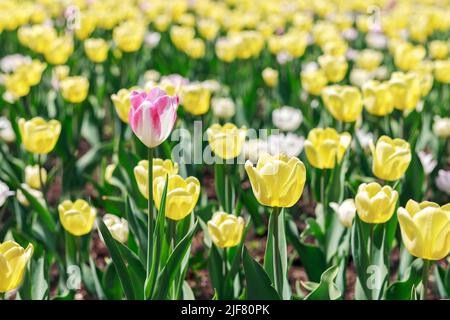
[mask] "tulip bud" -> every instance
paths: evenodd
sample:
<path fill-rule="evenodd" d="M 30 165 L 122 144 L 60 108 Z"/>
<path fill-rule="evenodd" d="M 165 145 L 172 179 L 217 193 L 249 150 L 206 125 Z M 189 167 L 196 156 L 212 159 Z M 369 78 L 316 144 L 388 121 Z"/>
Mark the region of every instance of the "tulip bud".
<path fill-rule="evenodd" d="M 178 164 L 173 162 L 168 159 L 164 160 L 155 158 L 153 160 L 153 180 L 159 177 L 164 177 L 178 174 Z M 134 174 L 139 190 L 144 197 L 148 199 L 148 160 L 141 160 L 135 168 L 134 166 Z"/>
<path fill-rule="evenodd" d="M 389 81 L 392 95 L 393 95 L 395 108 L 403 111 L 406 110 L 410 110 L 414 109 L 417 105 L 421 97 L 421 92 L 420 79 L 418 74 L 412 72 L 406 73 L 398 72 L 394 72 L 391 77 Z"/>
<path fill-rule="evenodd" d="M 112 99 L 117 114 L 122 122 L 127 123 L 128 123 L 129 112 L 131 108 L 131 103 L 130 98 L 131 92 L 127 89 L 121 89 L 115 94 L 111 95 L 111 101 Z"/>
<path fill-rule="evenodd" d="M 51 120 L 47 122 L 41 117 L 36 117 L 32 119 L 27 121 L 22 118 L 18 120 L 19 131 L 22 139 L 22 143 L 26 150 L 29 152 L 37 154 L 47 154 L 52 151 L 56 144 L 58 140 L 61 130 L 61 125 L 59 121 L 55 120 Z"/>
<path fill-rule="evenodd" d="M 10 240 L 0 244 L 0 292 L 2 293 L 17 289 L 22 283 L 27 264 L 33 253 L 33 245 L 30 243 L 25 249 L 15 242 Z"/>
<path fill-rule="evenodd" d="M 356 213 L 356 208 L 355 203 L 353 199 L 346 199 L 341 204 L 335 203 L 337 202 L 332 202 L 329 204 L 331 208 L 335 211 L 341 224 L 345 227 L 347 228 L 351 228 L 352 227 L 352 223 Z"/>
<path fill-rule="evenodd" d="M 445 118 L 435 117 L 433 127 L 433 131 L 437 136 L 442 138 L 446 138 L 450 137 L 450 119 L 449 117 Z"/>
<path fill-rule="evenodd" d="M 450 196 L 450 170 L 446 171 L 441 169 L 441 170 L 438 171 L 438 175 L 436 178 L 435 183 L 438 189 Z"/>
<path fill-rule="evenodd" d="M 25 183 L 31 187 L 32 188 L 37 190 L 42 188 L 41 183 L 41 179 L 44 184 L 47 178 L 47 172 L 45 168 L 41 168 L 41 174 L 39 174 L 39 166 L 37 165 L 32 166 L 28 165 L 25 168 Z"/>
<path fill-rule="evenodd" d="M 302 112 L 298 109 L 288 106 L 283 106 L 283 107 L 276 109 L 272 112 L 272 121 L 275 126 L 281 130 L 286 131 L 293 131 L 297 130 L 303 121 L 303 117 Z"/>
<path fill-rule="evenodd" d="M 88 58 L 92 61 L 96 63 L 101 63 L 105 61 L 107 59 L 109 47 L 108 43 L 103 39 L 102 38 L 98 38 L 96 39 L 93 38 L 85 40 L 84 45 L 84 49 Z"/>
<path fill-rule="evenodd" d="M 116 164 L 108 164 L 105 169 L 105 171 L 104 178 L 106 182 L 110 184 L 112 183 L 112 179 L 114 171 L 116 168 Z"/>
<path fill-rule="evenodd" d="M 185 179 L 178 175 L 172 175 L 168 177 L 168 180 L 165 211 L 165 216 L 170 219 L 177 221 L 182 220 L 192 212 L 196 205 L 199 197 L 201 186 L 200 188 L 200 183 L 196 177 L 189 177 Z M 153 191 L 155 204 L 158 210 L 159 210 L 166 181 L 166 177 L 157 177 L 153 183 Z"/>
<path fill-rule="evenodd" d="M 375 182 L 373 182 L 368 184 L 364 183 L 359 186 L 355 201 L 356 208 L 359 218 L 366 223 L 377 224 L 387 222 L 392 216 L 394 212 L 398 198 L 398 192 L 394 190 L 389 186 L 382 186 Z"/>
<path fill-rule="evenodd" d="M 114 239 L 122 243 L 126 243 L 128 241 L 129 229 L 127 220 L 124 219 L 112 214 L 105 214 L 103 218 L 103 221 Z"/>
<path fill-rule="evenodd" d="M 351 135 L 346 132 L 340 134 L 333 128 L 316 128 L 311 130 L 308 134 L 307 140 L 305 142 L 305 150 L 308 161 L 314 167 L 320 169 L 331 169 L 335 167 L 337 163 L 341 162 L 345 153 L 351 142 Z"/>
<path fill-rule="evenodd" d="M 356 87 L 346 86 L 342 86 L 334 85 L 326 87 L 322 91 L 322 97 L 325 105 L 327 109 L 332 115 L 336 119 L 340 121 L 347 122 L 353 122 L 357 120 L 361 114 L 363 106 L 362 103 L 362 97 L 360 91 Z"/>
<path fill-rule="evenodd" d="M 415 69 L 420 63 L 424 58 L 426 54 L 425 48 L 422 46 L 414 46 L 408 42 L 404 44 L 400 45 L 395 49 L 394 56 L 394 61 L 396 66 L 403 71 L 407 71 Z"/>
<path fill-rule="evenodd" d="M 234 124 L 228 123 L 222 126 L 218 124 L 213 124 L 207 131 L 208 140 L 211 148 L 214 153 L 219 157 L 223 159 L 232 159 L 238 157 L 241 153 L 243 145 L 245 140 L 247 129 L 243 127 L 239 129 Z"/>
<path fill-rule="evenodd" d="M 375 176 L 382 180 L 393 181 L 400 179 L 406 171 L 411 161 L 411 151 L 409 143 L 402 139 L 392 139 L 387 136 L 381 136 L 378 140 L 375 147 L 371 142 L 370 147 L 373 159 L 372 170 Z"/>
<path fill-rule="evenodd" d="M 426 201 L 419 203 L 413 200 L 409 200 L 405 208 L 401 207 L 397 211 L 403 242 L 410 254 L 417 257 L 428 260 L 440 260 L 446 257 L 450 251 L 450 203 L 440 207 L 438 204 Z"/>
<path fill-rule="evenodd" d="M 362 88 L 364 100 L 364 105 L 367 111 L 371 114 L 378 116 L 384 116 L 390 114 L 394 109 L 394 98 L 391 92 L 389 83 L 385 82 L 381 82 L 374 80 L 372 80 L 365 83 Z"/>
<path fill-rule="evenodd" d="M 84 101 L 87 97 L 89 88 L 89 84 L 88 79 L 82 76 L 71 76 L 73 77 L 68 77 L 61 81 L 60 84 L 61 94 L 65 100 L 71 103 L 80 103 Z"/>
<path fill-rule="evenodd" d="M 447 60 L 438 60 L 434 62 L 434 75 L 437 81 L 445 84 L 449 84 L 450 82 L 450 59 L 445 59 Z"/>
<path fill-rule="evenodd" d="M 434 40 L 429 43 L 429 50 L 430 54 L 433 59 L 446 59 L 449 52 L 449 46 L 447 42 L 438 40 Z"/>
<path fill-rule="evenodd" d="M 156 147 L 166 140 L 170 134 L 176 121 L 177 111 L 179 101 L 178 96 L 171 97 L 166 94 L 166 92 L 158 88 L 153 88 L 148 94 L 145 92 L 133 91 L 130 98 L 132 106 L 129 113 L 129 121 L 131 128 L 137 137 L 149 148 Z"/>
<path fill-rule="evenodd" d="M 318 56 L 318 61 L 321 68 L 324 72 L 329 82 L 338 82 L 343 80 L 347 72 L 348 66 L 347 60 L 343 56 L 337 57 L 328 55 Z"/>
<path fill-rule="evenodd" d="M 210 105 L 211 96 L 211 92 L 200 83 L 190 83 L 192 84 L 185 85 L 182 90 L 181 102 L 185 110 L 194 115 L 202 115 L 208 112 Z"/>
<path fill-rule="evenodd" d="M 212 110 L 215 116 L 222 119 L 229 119 L 233 117 L 235 113 L 235 105 L 232 99 L 230 98 L 222 97 L 224 98 L 213 98 L 211 102 L 211 104 Z"/>
<path fill-rule="evenodd" d="M 272 156 L 264 152 L 258 160 L 255 168 L 249 160 L 245 164 L 245 169 L 249 177 L 253 192 L 259 203 L 266 206 L 275 207 L 293 207 L 298 201 L 302 194 L 306 179 L 306 170 L 302 161 L 295 157 L 289 158 L 283 154 Z"/>
<path fill-rule="evenodd" d="M 73 39 L 68 36 L 63 36 L 52 40 L 46 49 L 45 48 L 44 56 L 47 62 L 54 65 L 60 65 L 65 64 L 74 51 L 74 46 Z"/>
<path fill-rule="evenodd" d="M 89 206 L 89 204 L 85 200 L 79 199 L 74 202 L 67 200 L 63 201 L 58 207 L 60 221 L 65 230 L 71 234 L 77 236 L 81 236 L 87 234 L 92 230 L 94 223 L 96 215 L 96 209 Z"/>
<path fill-rule="evenodd" d="M 270 68 L 265 68 L 262 73 L 262 76 L 265 83 L 268 87 L 275 87 L 278 83 L 278 71 L 274 69 Z"/>
<path fill-rule="evenodd" d="M 308 69 L 310 70 L 305 70 L 301 72 L 301 78 L 302 88 L 308 93 L 316 96 L 320 95 L 322 90 L 327 84 L 328 80 L 323 70 L 319 69 Z"/>
<path fill-rule="evenodd" d="M 365 49 L 360 52 L 357 56 L 356 61 L 356 65 L 360 68 L 364 69 L 368 71 L 372 71 L 376 70 L 382 61 L 383 59 L 383 55 L 381 52 L 369 49 Z"/>
<path fill-rule="evenodd" d="M 133 52 L 138 51 L 142 44 L 144 40 L 145 34 L 146 29 L 142 22 L 135 20 L 129 20 L 124 22 L 118 26 L 114 28 L 113 33 L 113 39 L 115 43 L 120 50 L 124 52 Z"/>
<path fill-rule="evenodd" d="M 239 244 L 243 235 L 245 224 L 245 220 L 241 217 L 237 217 L 234 215 L 223 212 L 216 212 L 208 223 L 208 230 L 213 242 L 216 246 L 220 248 L 224 248 L 233 247 Z"/>

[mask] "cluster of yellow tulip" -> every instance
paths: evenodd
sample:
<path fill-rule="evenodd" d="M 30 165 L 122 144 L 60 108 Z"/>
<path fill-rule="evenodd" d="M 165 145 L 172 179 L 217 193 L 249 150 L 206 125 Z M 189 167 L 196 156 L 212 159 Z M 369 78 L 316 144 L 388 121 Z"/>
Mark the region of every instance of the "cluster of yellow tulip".
<path fill-rule="evenodd" d="M 450 247 L 450 0 L 319 0 L 311 1 L 289 0 L 170 0 L 2 0 L 0 8 L 0 299 L 50 299 L 64 295 L 65 299 L 92 297 L 103 299 L 192 299 L 197 296 L 218 299 L 342 299 L 349 296 L 359 299 L 450 298 L 449 264 L 432 262 L 449 259 Z M 206 268 L 212 294 L 201 292 L 196 273 Z M 67 276 L 71 268 L 80 268 L 80 288 Z M 301 281 L 291 269 L 301 269 L 309 281 Z M 105 245 L 108 255 L 96 252 Z M 428 282 L 433 268 L 434 282 Z M 378 279 L 372 281 L 374 267 Z"/>

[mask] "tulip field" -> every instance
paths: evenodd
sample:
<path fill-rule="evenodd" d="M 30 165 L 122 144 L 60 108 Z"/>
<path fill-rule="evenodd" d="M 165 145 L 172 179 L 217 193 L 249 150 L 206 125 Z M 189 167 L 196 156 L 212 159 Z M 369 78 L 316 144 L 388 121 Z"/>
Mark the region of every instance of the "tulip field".
<path fill-rule="evenodd" d="M 0 300 L 433 300 L 450 299 L 450 0 L 22 0 L 0 0 Z"/>

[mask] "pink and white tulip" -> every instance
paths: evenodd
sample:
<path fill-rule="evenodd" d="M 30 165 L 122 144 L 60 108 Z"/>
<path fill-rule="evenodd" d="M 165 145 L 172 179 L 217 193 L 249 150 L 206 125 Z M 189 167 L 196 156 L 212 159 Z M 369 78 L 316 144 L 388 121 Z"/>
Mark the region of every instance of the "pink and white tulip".
<path fill-rule="evenodd" d="M 175 123 L 177 115 L 177 111 L 179 100 L 178 96 L 170 96 L 163 90 L 159 88 L 154 88 L 148 93 L 141 91 L 133 91 L 130 96 L 131 104 L 131 108 L 129 114 L 129 123 L 134 133 L 147 147 L 152 148 L 157 146 L 167 139 L 171 132 Z"/>

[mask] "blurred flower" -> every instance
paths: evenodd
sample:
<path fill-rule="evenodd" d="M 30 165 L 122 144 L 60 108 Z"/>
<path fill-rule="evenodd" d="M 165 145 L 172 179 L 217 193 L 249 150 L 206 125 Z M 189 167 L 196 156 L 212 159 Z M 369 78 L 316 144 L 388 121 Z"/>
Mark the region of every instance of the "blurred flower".
<path fill-rule="evenodd" d="M 384 116 L 391 113 L 394 109 L 394 99 L 391 90 L 389 82 L 381 82 L 374 80 L 372 80 L 365 83 L 362 88 L 364 105 L 366 109 L 370 114 L 378 116 Z"/>
<path fill-rule="evenodd" d="M 10 190 L 7 184 L 0 180 L 0 207 L 2 207 L 5 203 L 8 197 L 14 195 L 14 192 Z"/>
<path fill-rule="evenodd" d="M 319 69 L 313 70 L 315 69 L 306 69 L 301 72 L 301 78 L 302 88 L 308 93 L 316 96 L 320 95 L 322 90 L 327 84 L 328 80 L 323 70 Z"/>
<path fill-rule="evenodd" d="M 168 177 L 167 195 L 166 198 L 165 213 L 166 217 L 172 220 L 178 221 L 183 219 L 192 212 L 196 205 L 200 194 L 200 183 L 196 177 L 189 177 L 185 179 L 178 175 L 172 175 Z M 155 204 L 158 210 L 159 210 L 161 203 L 162 195 L 165 187 L 166 177 L 157 177 L 153 183 L 153 189 Z"/>
<path fill-rule="evenodd" d="M 239 129 L 233 123 L 227 123 L 222 126 L 219 124 L 214 124 L 207 129 L 208 142 L 213 152 L 219 157 L 226 160 L 236 158 L 241 154 L 243 145 L 245 140 L 247 129 L 243 127 Z"/>
<path fill-rule="evenodd" d="M 365 39 L 369 47 L 371 47 L 375 49 L 382 49 L 386 48 L 387 44 L 387 39 L 385 35 L 381 33 L 375 32 L 370 32 L 366 35 Z"/>
<path fill-rule="evenodd" d="M 297 156 L 302 152 L 304 145 L 304 141 L 305 141 L 304 137 L 299 136 L 293 133 L 281 134 L 271 135 L 267 139 L 269 154 L 276 155 L 280 153 L 286 154 L 289 157 L 293 157 Z"/>
<path fill-rule="evenodd" d="M 21 183 L 21 188 L 25 189 L 33 197 L 38 201 L 42 203 L 43 203 L 44 199 L 44 197 L 43 193 L 39 190 L 34 189 L 27 185 L 28 184 L 23 183 L 22 185 Z M 24 207 L 28 207 L 30 204 L 27 198 L 23 192 L 22 189 L 17 189 L 16 193 L 16 197 L 19 203 L 21 203 Z"/>
<path fill-rule="evenodd" d="M 450 195 L 450 171 L 446 171 L 441 169 L 441 170 L 438 171 L 438 175 L 435 182 L 438 189 L 442 191 L 448 195 Z"/>
<path fill-rule="evenodd" d="M 362 86 L 373 78 L 373 73 L 363 69 L 353 68 L 350 72 L 349 79 L 351 84 L 358 87 L 362 87 Z"/>
<path fill-rule="evenodd" d="M 268 153 L 269 151 L 268 142 L 264 140 L 258 139 L 248 139 L 250 140 L 244 142 L 243 149 L 242 154 L 243 152 L 244 157 L 246 160 L 250 160 L 251 162 L 256 163 L 261 155 L 264 153 Z"/>
<path fill-rule="evenodd" d="M 421 97 L 421 93 L 420 80 L 418 74 L 412 72 L 406 73 L 399 72 L 395 72 L 391 75 L 391 79 L 389 80 L 392 96 L 393 94 L 395 108 L 403 111 L 406 110 L 410 110 L 414 109 L 417 105 Z"/>
<path fill-rule="evenodd" d="M 147 47 L 148 47 L 151 49 L 156 48 L 159 43 L 161 38 L 161 34 L 157 32 L 147 32 L 145 35 L 144 41 Z"/>
<path fill-rule="evenodd" d="M 351 142 L 351 135 L 346 132 L 340 134 L 333 128 L 315 128 L 309 131 L 307 139 L 304 144 L 306 155 L 309 162 L 313 167 L 320 169 L 330 169 L 334 168 L 336 164 L 341 162 L 345 153 Z"/>
<path fill-rule="evenodd" d="M 418 154 L 419 158 L 425 173 L 427 175 L 431 174 L 437 165 L 438 164 L 436 160 L 434 160 L 432 155 L 431 153 L 427 153 L 423 151 L 420 151 Z"/>
<path fill-rule="evenodd" d="M 20 54 L 13 54 L 3 57 L 0 61 L 0 70 L 1 70 L 5 73 L 13 73 L 18 67 L 22 65 L 26 65 L 30 64 L 32 60 L 31 57 L 22 55 Z"/>
<path fill-rule="evenodd" d="M 365 151 L 370 150 L 370 144 L 373 140 L 374 135 L 372 134 L 374 133 L 364 131 L 360 129 L 356 129 L 358 130 L 355 130 L 355 133 L 359 142 L 361 145 L 361 146 Z"/>
<path fill-rule="evenodd" d="M 213 98 L 211 101 L 211 105 L 213 113 L 216 117 L 223 119 L 229 119 L 233 117 L 234 116 L 236 107 L 232 99 L 227 97 L 221 97 L 219 98 Z"/>
<path fill-rule="evenodd" d="M 326 87 L 322 90 L 322 98 L 327 109 L 332 115 L 336 119 L 340 121 L 347 122 L 352 122 L 356 121 L 361 114 L 363 106 L 361 92 L 355 87 L 349 86 L 345 86 L 334 85 Z"/>
<path fill-rule="evenodd" d="M 433 128 L 433 132 L 438 136 L 442 138 L 446 138 L 450 137 L 450 117 L 442 118 L 441 118 L 437 116 L 434 119 Z"/>
<path fill-rule="evenodd" d="M 130 20 L 123 22 L 118 26 L 114 28 L 113 33 L 113 39 L 115 43 L 120 50 L 124 52 L 134 52 L 139 50 L 144 40 L 145 34 L 146 29 L 142 22 L 135 20 Z"/>
<path fill-rule="evenodd" d="M 245 225 L 245 221 L 242 217 L 238 217 L 234 215 L 223 212 L 216 212 L 213 216 L 211 220 L 208 221 L 208 230 L 212 240 L 216 246 L 220 248 L 224 248 L 233 247 L 239 244 L 243 235 Z"/>
<path fill-rule="evenodd" d="M 188 46 L 190 42 L 194 39 L 195 35 L 195 30 L 191 27 L 175 25 L 171 27 L 170 32 L 170 38 L 173 43 L 177 49 L 185 51 Z"/>
<path fill-rule="evenodd" d="M 372 171 L 377 178 L 389 181 L 394 181 L 400 179 L 406 171 L 411 161 L 411 151 L 409 143 L 402 139 L 392 139 L 389 137 L 384 135 L 379 138 L 375 146 L 371 143 L 370 147 L 373 159 Z"/>
<path fill-rule="evenodd" d="M 278 71 L 274 69 L 270 68 L 265 68 L 262 72 L 262 76 L 265 83 L 268 87 L 275 87 L 278 83 Z"/>
<path fill-rule="evenodd" d="M 128 120 L 129 114 L 131 107 L 131 103 L 130 98 L 131 94 L 130 90 L 124 88 L 119 90 L 116 94 L 111 95 L 111 99 L 114 105 L 117 114 L 122 122 L 127 123 L 128 123 Z"/>
<path fill-rule="evenodd" d="M 445 84 L 449 84 L 450 82 L 450 59 L 445 59 L 447 60 L 438 60 L 434 62 L 434 75 L 437 81 L 438 81 Z"/>
<path fill-rule="evenodd" d="M 398 199 L 398 192 L 394 190 L 389 186 L 382 186 L 375 182 L 373 182 L 368 184 L 364 183 L 359 186 L 355 201 L 356 208 L 359 218 L 366 223 L 378 224 L 387 222 L 392 216 L 396 207 L 396 203 Z"/>
<path fill-rule="evenodd" d="M 96 216 L 96 209 L 89 206 L 89 204 L 85 200 L 79 199 L 74 202 L 67 200 L 63 201 L 58 207 L 59 217 L 62 225 L 66 231 L 75 236 L 81 236 L 87 234 L 92 230 Z"/>
<path fill-rule="evenodd" d="M 199 38 L 194 38 L 187 44 L 184 50 L 184 51 L 190 58 L 195 59 L 199 59 L 205 56 L 205 44 L 203 40 Z"/>
<path fill-rule="evenodd" d="M 27 121 L 23 118 L 19 119 L 18 124 L 21 137 L 23 145 L 28 152 L 39 154 L 47 154 L 52 151 L 56 144 L 58 140 L 61 130 L 61 125 L 59 121 L 55 120 L 51 120 L 47 122 L 41 117 L 36 117 Z"/>
<path fill-rule="evenodd" d="M 1 116 L 0 119 L 0 139 L 8 143 L 14 142 L 16 140 L 16 136 L 11 123 L 8 118 Z"/>
<path fill-rule="evenodd" d="M 356 208 L 355 204 L 354 199 L 346 199 L 340 204 L 339 204 L 335 202 L 331 202 L 329 205 L 335 212 L 337 215 L 340 222 L 343 226 L 347 228 L 351 228 L 352 227 L 352 223 L 356 213 Z"/>
<path fill-rule="evenodd" d="M 41 167 L 41 172 L 39 175 L 39 165 L 33 165 L 35 166 L 27 165 L 25 168 L 25 183 L 31 187 L 32 188 L 38 190 L 42 188 L 41 182 L 41 178 L 43 183 L 45 183 L 47 179 L 47 172 L 45 168 Z"/>
<path fill-rule="evenodd" d="M 337 57 L 328 55 L 323 55 L 318 57 L 318 61 L 321 68 L 324 72 L 329 82 L 338 82 L 344 79 L 348 68 L 348 64 L 345 57 L 341 56 Z"/>
<path fill-rule="evenodd" d="M 17 289 L 22 283 L 27 264 L 31 258 L 33 251 L 33 246 L 30 242 L 25 250 L 22 246 L 15 242 L 10 240 L 3 242 L 0 246 L 0 292 L 2 293 Z"/>
<path fill-rule="evenodd" d="M 157 158 L 153 158 L 153 179 L 154 181 L 159 177 L 164 177 L 178 174 L 178 163 L 173 162 L 169 159 L 164 160 Z M 139 190 L 144 197 L 148 199 L 148 160 L 141 160 L 134 168 L 134 174 Z"/>
<path fill-rule="evenodd" d="M 129 229 L 127 220 L 125 219 L 112 214 L 105 214 L 103 218 L 103 221 L 114 239 L 122 243 L 126 243 L 128 241 Z"/>
<path fill-rule="evenodd" d="M 429 260 L 439 260 L 445 258 L 450 252 L 450 224 L 450 204 L 443 205 L 442 207 L 435 203 L 426 201 L 419 203 L 413 200 L 409 200 L 405 208 L 401 207 L 398 209 L 397 213 L 402 235 L 403 242 L 409 253 L 416 257 Z"/>
<path fill-rule="evenodd" d="M 177 114 L 177 110 L 179 102 L 178 96 L 170 96 L 164 91 L 156 87 L 148 93 L 141 91 L 132 91 L 130 98 L 132 106 L 129 113 L 129 121 L 131 128 L 140 141 L 149 148 L 156 147 L 166 140 L 170 134 L 176 121 Z"/>
<path fill-rule="evenodd" d="M 61 65 L 66 63 L 72 54 L 74 50 L 74 46 L 73 39 L 69 36 L 65 36 L 59 37 L 55 39 L 49 43 L 48 47 L 45 48 L 44 56 L 47 62 L 54 65 Z"/>
<path fill-rule="evenodd" d="M 429 43 L 429 52 L 432 58 L 440 60 L 445 59 L 446 59 L 449 51 L 449 45 L 447 42 L 439 40 L 434 40 Z"/>
<path fill-rule="evenodd" d="M 360 68 L 364 69 L 368 71 L 373 71 L 378 68 L 383 59 L 383 55 L 381 52 L 369 49 L 366 49 L 359 52 L 356 58 L 356 65 Z"/>
<path fill-rule="evenodd" d="M 178 74 L 173 74 L 166 76 L 162 76 L 160 82 L 160 87 L 165 91 L 166 91 L 169 96 L 173 96 L 178 94 L 182 92 L 183 88 L 189 84 L 189 79 L 185 78 Z"/>
<path fill-rule="evenodd" d="M 303 118 L 302 112 L 298 109 L 288 106 L 284 106 L 274 110 L 272 113 L 272 121 L 275 126 L 281 130 L 286 131 L 294 131 L 298 129 L 302 122 Z"/>
<path fill-rule="evenodd" d="M 199 32 L 201 36 L 208 40 L 213 40 L 216 36 L 218 32 L 220 27 L 218 23 L 215 21 L 211 19 L 199 19 L 197 23 L 197 27 Z"/>
<path fill-rule="evenodd" d="M 96 26 L 96 18 L 94 13 L 92 12 L 85 12 L 83 11 L 79 13 L 78 20 L 79 24 L 77 28 L 75 28 L 75 33 L 76 37 L 80 40 L 84 40 L 88 38 L 93 31 L 95 30 Z"/>
<path fill-rule="evenodd" d="M 283 154 L 272 156 L 268 154 L 262 154 L 257 163 L 255 168 L 249 160 L 245 164 L 245 169 L 249 177 L 253 192 L 259 203 L 266 206 L 275 207 L 293 207 L 301 197 L 306 179 L 306 170 L 304 164 L 297 157 L 289 157 Z"/>
<path fill-rule="evenodd" d="M 409 43 L 405 43 L 400 45 L 395 49 L 394 54 L 394 61 L 396 66 L 403 71 L 407 71 L 415 69 L 420 63 L 424 58 L 426 54 L 426 51 L 424 47 L 419 45 L 415 46 Z"/>
<path fill-rule="evenodd" d="M 113 163 L 106 165 L 104 177 L 105 181 L 109 184 L 112 184 L 112 180 L 114 171 L 116 168 L 117 167 L 116 164 Z"/>
<path fill-rule="evenodd" d="M 60 81 L 60 87 L 63 98 L 67 101 L 71 103 L 80 103 L 84 101 L 87 97 L 89 89 L 89 84 L 88 79 L 82 76 L 70 76 Z"/>
<path fill-rule="evenodd" d="M 208 112 L 210 107 L 211 92 L 200 83 L 191 83 L 183 86 L 181 98 L 181 103 L 186 111 L 192 114 L 197 116 L 202 115 Z"/>
<path fill-rule="evenodd" d="M 109 47 L 108 43 L 103 39 L 101 38 L 89 38 L 91 39 L 86 39 L 84 42 L 84 49 L 88 58 L 92 61 L 96 63 L 101 63 L 105 61 L 107 59 Z"/>

